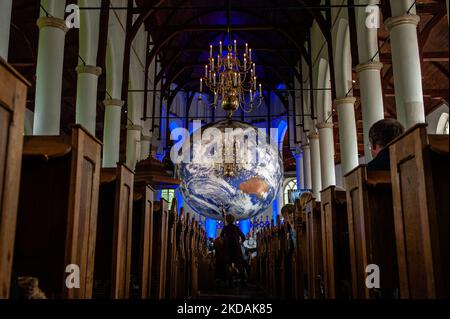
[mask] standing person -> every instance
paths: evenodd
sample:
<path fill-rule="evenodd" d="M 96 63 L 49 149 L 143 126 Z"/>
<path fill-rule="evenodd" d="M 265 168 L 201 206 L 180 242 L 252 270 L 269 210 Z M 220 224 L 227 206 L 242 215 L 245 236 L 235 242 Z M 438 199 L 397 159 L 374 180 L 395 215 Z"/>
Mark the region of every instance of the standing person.
<path fill-rule="evenodd" d="M 234 216 L 230 214 L 226 214 L 225 219 L 226 224 L 222 230 L 220 236 L 224 241 L 224 245 L 227 252 L 226 258 L 226 262 L 230 267 L 233 263 L 238 270 L 240 274 L 241 280 L 241 284 L 245 285 L 245 274 L 243 268 L 243 257 L 241 249 L 241 245 L 240 241 L 245 242 L 245 237 L 241 230 L 234 224 L 235 220 Z M 230 279 L 230 283 L 232 286 L 232 279 Z"/>

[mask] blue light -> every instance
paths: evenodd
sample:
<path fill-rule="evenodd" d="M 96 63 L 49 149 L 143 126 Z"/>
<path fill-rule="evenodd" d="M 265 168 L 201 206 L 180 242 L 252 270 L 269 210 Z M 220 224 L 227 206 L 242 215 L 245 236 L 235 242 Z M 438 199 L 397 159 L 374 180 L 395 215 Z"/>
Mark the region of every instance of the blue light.
<path fill-rule="evenodd" d="M 216 238 L 217 221 L 216 220 L 207 218 L 205 222 L 205 228 L 207 235 L 208 238 Z"/>
<path fill-rule="evenodd" d="M 247 219 L 239 221 L 239 227 L 244 234 L 246 236 L 250 230 L 250 219 Z"/>
<path fill-rule="evenodd" d="M 276 88 L 278 90 L 286 90 L 286 85 L 283 83 L 281 83 L 277 85 Z"/>
<path fill-rule="evenodd" d="M 278 198 L 276 198 L 273 202 L 273 209 L 272 216 L 274 223 L 275 227 L 277 225 L 277 221 L 278 207 Z"/>
<path fill-rule="evenodd" d="M 184 199 L 179 188 L 179 187 L 175 190 L 175 194 L 177 199 L 177 209 L 179 215 L 182 207 L 183 207 L 184 203 Z"/>

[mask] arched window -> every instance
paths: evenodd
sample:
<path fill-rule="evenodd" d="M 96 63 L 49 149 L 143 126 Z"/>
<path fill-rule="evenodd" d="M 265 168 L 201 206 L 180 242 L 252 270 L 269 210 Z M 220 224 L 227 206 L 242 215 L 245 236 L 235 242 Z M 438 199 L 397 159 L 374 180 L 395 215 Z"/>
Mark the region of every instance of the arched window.
<path fill-rule="evenodd" d="M 161 197 L 168 201 L 169 205 L 169 210 L 171 207 L 172 201 L 175 195 L 175 190 L 173 189 L 163 189 L 161 192 Z"/>
<path fill-rule="evenodd" d="M 440 117 L 437 125 L 436 134 L 449 134 L 449 113 L 442 113 Z"/>
<path fill-rule="evenodd" d="M 286 185 L 283 192 L 284 196 L 284 205 L 289 204 L 287 203 L 292 203 L 291 198 L 291 194 L 292 192 L 297 190 L 297 180 L 294 178 L 295 179 L 291 179 Z"/>

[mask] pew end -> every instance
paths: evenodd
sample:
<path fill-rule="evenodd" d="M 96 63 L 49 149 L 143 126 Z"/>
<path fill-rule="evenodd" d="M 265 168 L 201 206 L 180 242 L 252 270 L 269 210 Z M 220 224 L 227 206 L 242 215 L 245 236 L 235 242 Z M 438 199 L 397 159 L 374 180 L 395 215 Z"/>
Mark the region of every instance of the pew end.
<path fill-rule="evenodd" d="M 449 283 L 448 272 L 449 265 L 448 260 L 449 237 L 448 233 L 449 213 L 449 205 L 448 194 L 449 190 L 448 175 L 449 144 L 448 136 L 426 135 L 426 124 L 420 124 L 410 128 L 407 132 L 391 143 L 389 147 L 391 164 L 394 206 L 394 216 L 400 279 L 400 298 L 448 298 Z"/>

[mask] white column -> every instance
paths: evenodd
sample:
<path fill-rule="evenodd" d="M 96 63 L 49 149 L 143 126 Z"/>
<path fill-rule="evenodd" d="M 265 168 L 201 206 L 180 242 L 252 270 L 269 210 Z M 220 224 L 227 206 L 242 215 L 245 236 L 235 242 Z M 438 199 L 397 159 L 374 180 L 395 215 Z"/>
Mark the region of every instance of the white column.
<path fill-rule="evenodd" d="M 76 123 L 81 125 L 86 128 L 89 132 L 95 136 L 96 130 L 96 119 L 97 97 L 98 78 L 102 72 L 101 68 L 88 65 L 79 65 L 76 69 L 78 74 L 77 87 L 76 110 Z"/>
<path fill-rule="evenodd" d="M 333 123 L 320 123 L 316 125 L 319 132 L 320 160 L 321 172 L 322 190 L 332 185 L 336 185 L 335 171 L 334 148 L 333 127 Z"/>
<path fill-rule="evenodd" d="M 39 43 L 36 74 L 36 88 L 35 107 L 33 135 L 60 135 L 61 94 L 64 54 L 65 36 L 68 29 L 66 25 L 65 20 L 53 17 L 42 17 L 38 19 L 37 24 L 40 30 L 39 35 Z"/>
<path fill-rule="evenodd" d="M 303 153 L 300 153 L 296 164 L 297 170 L 297 190 L 304 189 L 305 182 L 304 173 L 304 162 Z"/>
<path fill-rule="evenodd" d="M 312 190 L 316 200 L 320 201 L 320 191 L 322 190 L 321 173 L 320 145 L 319 144 L 319 136 L 316 132 L 308 136 L 310 141 L 310 150 L 311 178 L 311 182 Z"/>
<path fill-rule="evenodd" d="M 361 64 L 356 67 L 356 72 L 358 73 L 360 88 L 361 102 L 363 126 L 364 152 L 366 164 L 372 159 L 368 134 L 370 127 L 376 122 L 384 118 L 383 100 L 383 96 L 381 82 L 381 76 L 380 71 L 383 66 L 381 62 L 369 62 Z"/>
<path fill-rule="evenodd" d="M 303 163 L 303 154 L 300 147 L 296 147 L 296 151 L 292 151 L 292 153 L 296 161 L 296 173 L 297 189 L 299 189 L 299 190 L 304 188 L 304 182 Z"/>
<path fill-rule="evenodd" d="M 79 48 L 79 64 L 76 69 L 78 74 L 77 85 L 76 114 L 76 123 L 80 124 L 95 136 L 96 132 L 96 120 L 97 94 L 98 78 L 102 72 L 101 68 L 95 66 L 97 58 L 99 37 L 99 24 L 100 14 L 99 10 L 80 10 Z M 92 6 L 98 8 L 101 4 L 99 0 L 78 0 L 80 8 Z"/>
<path fill-rule="evenodd" d="M 139 125 L 129 125 L 127 128 L 127 133 L 126 156 L 126 163 L 128 167 L 134 170 L 137 162 L 140 158 L 141 134 L 143 128 Z"/>
<path fill-rule="evenodd" d="M 0 3 L 0 57 L 6 61 L 8 60 L 9 44 L 10 30 L 11 18 L 12 4 L 12 0 L 2 0 Z"/>
<path fill-rule="evenodd" d="M 120 142 L 120 133 L 121 113 L 121 109 L 124 104 L 124 101 L 114 99 L 104 100 L 105 110 L 104 126 L 103 147 L 103 167 L 116 167 L 118 160 L 119 162 Z"/>
<path fill-rule="evenodd" d="M 356 99 L 353 97 L 336 98 L 335 103 L 338 114 L 339 128 L 340 155 L 343 175 L 345 174 L 357 166 L 358 166 L 358 146 L 356 125 L 355 118 L 354 106 Z"/>
<path fill-rule="evenodd" d="M 312 189 L 311 172 L 311 157 L 310 146 L 309 144 L 302 146 L 303 152 L 303 162 L 304 182 L 304 189 Z"/>
<path fill-rule="evenodd" d="M 390 32 L 394 81 L 396 97 L 396 102 L 397 118 L 407 129 L 417 123 L 425 123 L 425 114 L 423 98 L 422 81 L 419 48 L 417 34 L 417 26 L 420 20 L 420 16 L 405 14 L 399 16 L 390 18 L 385 21 L 385 26 Z"/>

